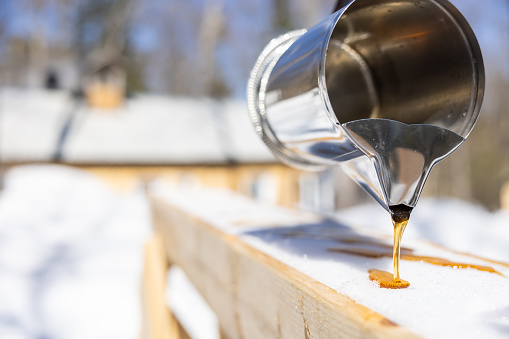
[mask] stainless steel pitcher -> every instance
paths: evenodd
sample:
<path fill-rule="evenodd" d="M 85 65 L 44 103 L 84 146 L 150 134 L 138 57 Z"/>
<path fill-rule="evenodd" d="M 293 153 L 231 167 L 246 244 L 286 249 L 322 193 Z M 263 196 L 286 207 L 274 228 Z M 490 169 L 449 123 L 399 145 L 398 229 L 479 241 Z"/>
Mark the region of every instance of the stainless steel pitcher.
<path fill-rule="evenodd" d="M 340 164 L 347 174 L 388 210 L 390 206 L 403 204 L 411 207 L 415 206 L 431 169 L 436 163 L 454 151 L 465 139 L 473 128 L 479 113 L 484 92 L 484 68 L 479 45 L 468 23 L 453 5 L 445 0 L 355 0 L 349 2 L 323 22 L 307 30 L 294 31 L 273 39 L 262 52 L 255 65 L 248 83 L 248 106 L 256 130 L 275 155 L 285 163 L 302 169 L 317 170 Z"/>

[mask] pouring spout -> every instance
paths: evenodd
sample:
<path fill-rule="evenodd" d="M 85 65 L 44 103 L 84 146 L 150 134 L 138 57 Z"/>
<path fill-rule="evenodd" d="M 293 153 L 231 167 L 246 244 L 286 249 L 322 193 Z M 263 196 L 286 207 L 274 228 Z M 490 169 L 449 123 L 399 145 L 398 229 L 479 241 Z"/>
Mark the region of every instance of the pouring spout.
<path fill-rule="evenodd" d="M 372 186 L 379 187 L 378 200 L 387 210 L 389 206 L 402 204 L 414 208 L 419 198 L 427 178 L 433 166 L 452 152 L 463 142 L 464 138 L 449 130 L 441 127 L 423 124 L 408 125 L 400 122 L 386 119 L 363 119 L 344 124 L 343 127 L 371 161 L 377 176 L 371 175 L 370 181 L 375 181 Z"/>

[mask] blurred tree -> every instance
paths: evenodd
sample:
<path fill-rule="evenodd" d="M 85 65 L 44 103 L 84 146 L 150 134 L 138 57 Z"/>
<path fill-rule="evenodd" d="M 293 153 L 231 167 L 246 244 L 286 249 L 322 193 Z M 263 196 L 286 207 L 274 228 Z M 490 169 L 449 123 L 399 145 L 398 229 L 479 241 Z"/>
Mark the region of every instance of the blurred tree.
<path fill-rule="evenodd" d="M 128 16 L 130 7 L 133 1 L 127 0 L 91 0 L 77 2 L 77 9 L 75 29 L 75 37 L 74 41 L 79 56 L 85 56 L 94 50 L 103 47 L 110 47 L 117 50 L 122 51 L 125 45 L 127 37 Z"/>
<path fill-rule="evenodd" d="M 478 38 L 482 49 L 486 73 L 486 86 L 483 106 L 477 124 L 468 139 L 454 154 L 443 161 L 434 169 L 426 188 L 426 193 L 430 195 L 441 195 L 454 196 L 480 203 L 491 209 L 496 209 L 500 207 L 500 191 L 503 184 L 509 181 L 509 118 L 508 110 L 509 100 L 507 93 L 509 86 L 509 0 L 503 0 L 497 1 L 485 7 L 483 11 L 478 10 L 482 4 L 472 1 L 464 1 L 454 0 L 453 2 L 467 18 Z"/>
<path fill-rule="evenodd" d="M 135 0 L 89 0 L 87 1 L 78 1 L 75 28 L 75 49 L 77 53 L 81 76 L 83 76 L 86 63 L 86 57 L 91 53 L 96 50 L 102 49 L 115 51 L 120 54 L 126 56 L 127 61 L 124 65 L 127 77 L 127 91 L 140 91 L 144 90 L 144 86 L 142 74 L 142 65 L 137 57 L 130 40 L 132 26 L 133 14 L 138 4 Z"/>
<path fill-rule="evenodd" d="M 175 0 L 166 1 L 154 0 L 150 2 L 140 2 L 140 11 L 138 15 L 139 29 L 148 29 L 155 33 L 157 45 L 149 50 L 142 52 L 150 68 L 147 73 L 147 78 L 150 78 L 150 87 L 156 91 L 191 96 L 203 96 L 224 97 L 230 95 L 231 89 L 224 77 L 224 70 L 220 65 L 218 56 L 226 38 L 228 18 L 225 14 L 225 7 L 226 3 L 220 0 L 192 0 L 184 2 Z"/>
<path fill-rule="evenodd" d="M 7 36 L 6 25 L 8 12 L 6 6 L 0 6 L 0 60 L 6 60 L 7 48 L 8 39 Z M 4 64 L 0 61 L 0 84 L 6 82 L 5 75 L 6 72 L 3 70 Z"/>
<path fill-rule="evenodd" d="M 285 32 L 294 29 L 294 24 L 290 14 L 290 9 L 288 4 L 288 0 L 274 0 L 274 27 L 279 30 L 281 30 Z"/>
<path fill-rule="evenodd" d="M 224 39 L 225 33 L 225 29 L 224 2 L 221 0 L 206 0 L 202 12 L 202 19 L 198 31 L 198 53 L 197 64 L 195 70 L 195 79 L 197 79 L 196 89 L 197 93 L 208 96 L 217 97 L 223 97 L 228 96 L 231 92 L 227 85 L 217 64 L 216 55 L 217 49 L 220 43 Z"/>

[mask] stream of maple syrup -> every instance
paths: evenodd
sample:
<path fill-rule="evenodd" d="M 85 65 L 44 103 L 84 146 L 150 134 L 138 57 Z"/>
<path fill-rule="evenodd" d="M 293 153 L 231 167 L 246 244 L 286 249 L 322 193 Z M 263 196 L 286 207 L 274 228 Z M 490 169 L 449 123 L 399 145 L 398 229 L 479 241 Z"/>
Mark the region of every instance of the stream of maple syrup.
<path fill-rule="evenodd" d="M 405 205 L 397 205 L 389 207 L 394 228 L 393 262 L 393 272 L 392 276 L 389 272 L 373 269 L 369 270 L 370 276 L 370 280 L 378 282 L 379 286 L 382 288 L 392 288 L 390 289 L 406 288 L 410 286 L 410 283 L 400 278 L 400 256 L 401 240 L 405 229 L 409 220 L 412 208 Z"/>

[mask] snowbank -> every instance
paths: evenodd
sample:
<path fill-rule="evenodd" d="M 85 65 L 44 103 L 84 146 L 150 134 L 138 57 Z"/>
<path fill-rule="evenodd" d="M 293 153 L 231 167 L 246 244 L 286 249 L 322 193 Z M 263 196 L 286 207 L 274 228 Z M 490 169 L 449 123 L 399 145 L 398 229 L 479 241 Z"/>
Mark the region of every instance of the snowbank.
<path fill-rule="evenodd" d="M 116 195 L 98 179 L 84 172 L 57 166 L 29 166 L 16 168 L 7 174 L 5 188 L 0 197 L 0 338 L 44 338 L 87 339 L 138 338 L 140 322 L 140 284 L 144 242 L 149 232 L 150 217 L 147 201 L 141 193 L 122 196 Z"/>

